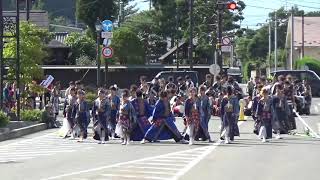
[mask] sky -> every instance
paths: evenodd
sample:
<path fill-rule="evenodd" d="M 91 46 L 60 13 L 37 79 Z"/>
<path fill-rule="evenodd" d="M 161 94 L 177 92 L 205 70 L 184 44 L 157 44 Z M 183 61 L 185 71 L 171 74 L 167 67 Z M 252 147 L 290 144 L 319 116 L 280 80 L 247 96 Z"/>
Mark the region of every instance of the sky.
<path fill-rule="evenodd" d="M 295 5 L 295 4 L 298 5 L 299 9 L 306 11 L 304 12 L 315 11 L 320 11 L 320 0 L 243 0 L 247 6 L 244 11 L 244 15 L 245 19 L 241 24 L 243 28 L 247 28 L 246 27 L 250 28 L 255 29 L 259 28 L 258 23 L 265 23 L 269 13 L 283 6 L 287 8 L 288 9 Z M 149 8 L 149 4 L 148 0 L 135 0 L 134 3 L 137 3 L 137 7 L 142 11 L 142 10 L 146 10 Z"/>

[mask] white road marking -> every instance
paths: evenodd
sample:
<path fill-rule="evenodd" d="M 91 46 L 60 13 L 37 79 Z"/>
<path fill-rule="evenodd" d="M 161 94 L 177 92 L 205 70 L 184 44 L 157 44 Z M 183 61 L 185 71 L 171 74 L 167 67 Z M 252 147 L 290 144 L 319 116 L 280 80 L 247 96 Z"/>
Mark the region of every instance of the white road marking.
<path fill-rule="evenodd" d="M 180 164 L 180 165 L 176 163 L 175 164 L 165 163 L 156 163 L 150 162 L 152 163 L 149 162 L 145 163 L 147 162 L 143 162 L 139 163 L 134 163 L 137 164 L 147 165 L 162 166 L 178 166 L 179 167 L 184 166 L 184 164 Z"/>
<path fill-rule="evenodd" d="M 86 151 L 94 147 L 91 147 L 92 143 L 79 143 L 72 141 L 65 140 L 61 138 L 57 137 L 57 133 L 56 132 L 25 140 L 19 141 L 12 143 L 6 145 L 0 146 L 0 162 L 7 162 L 8 160 L 13 161 L 22 160 L 26 160 L 44 156 L 50 156 L 54 155 L 58 153 L 70 153 L 78 151 Z"/>
<path fill-rule="evenodd" d="M 205 147 L 195 148 L 188 150 L 171 153 L 162 155 L 145 158 L 140 159 L 136 160 L 98 167 L 90 169 L 68 173 L 56 176 L 43 179 L 44 180 L 48 180 L 65 178 L 72 179 L 73 176 L 76 177 L 82 174 L 95 175 L 95 176 L 99 175 L 106 177 L 114 177 L 140 179 L 150 179 L 155 178 L 157 179 L 176 180 L 180 178 L 209 154 L 215 150 L 223 141 L 218 142 L 213 144 Z M 150 174 L 155 171 L 162 173 L 170 173 L 165 175 L 171 176 L 167 178 L 154 176 L 142 176 L 138 176 L 133 172 L 147 172 L 144 174 Z M 180 165 L 176 168 L 172 168 L 173 165 L 176 165 L 175 159 L 179 160 L 188 161 L 183 164 L 186 166 L 180 166 Z M 167 161 L 167 163 L 152 163 L 158 160 L 163 161 Z M 194 155 L 194 154 L 202 151 L 202 154 Z M 239 127 L 244 122 L 238 122 Z M 124 172 L 129 172 L 125 175 L 122 175 Z M 157 167 L 149 166 L 151 165 L 159 166 Z M 165 165 L 167 167 L 161 167 L 161 165 Z M 172 164 L 169 163 L 171 160 Z M 122 172 L 122 174 L 119 173 Z"/>
<path fill-rule="evenodd" d="M 317 114 L 319 111 L 319 110 L 318 106 L 314 106 L 314 109 Z"/>
<path fill-rule="evenodd" d="M 308 128 L 315 138 L 320 138 L 320 136 L 309 126 L 301 116 L 297 113 L 296 114 L 298 118 L 301 122 L 303 124 L 304 124 L 305 127 Z M 295 113 L 295 110 L 294 111 Z"/>
<path fill-rule="evenodd" d="M 127 178 L 142 179 L 148 179 L 163 180 L 167 180 L 167 178 L 153 177 L 154 176 L 145 177 L 141 176 L 127 175 L 122 175 L 118 174 L 120 175 L 114 174 L 102 174 L 102 176 L 109 177 L 122 177 Z"/>
<path fill-rule="evenodd" d="M 317 124 L 318 128 L 318 132 L 320 135 L 320 123 Z"/>
<path fill-rule="evenodd" d="M 152 174 L 167 175 L 174 175 L 176 174 L 167 172 L 155 171 L 145 171 L 131 170 L 119 169 L 118 171 L 131 173 L 135 173 L 148 174 Z"/>

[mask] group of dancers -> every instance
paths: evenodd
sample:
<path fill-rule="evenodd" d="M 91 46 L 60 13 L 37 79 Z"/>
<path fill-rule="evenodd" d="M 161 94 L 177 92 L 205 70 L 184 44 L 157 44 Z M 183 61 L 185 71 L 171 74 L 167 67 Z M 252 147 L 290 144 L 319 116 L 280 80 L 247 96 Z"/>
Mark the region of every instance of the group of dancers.
<path fill-rule="evenodd" d="M 221 122 L 220 138 L 227 144 L 234 141 L 234 137 L 240 135 L 239 128 L 237 124 L 240 110 L 239 100 L 243 98 L 242 90 L 238 84 L 232 77 L 224 76 L 216 76 L 214 81 L 212 76 L 208 74 L 206 77 L 206 81 L 197 88 L 189 77 L 178 77 L 176 83 L 172 76 L 167 79 L 154 79 L 151 83 L 147 83 L 146 78 L 142 76 L 140 86 L 133 85 L 128 89 L 123 89 L 118 97 L 119 89 L 115 85 L 107 89 L 103 88 L 98 89 L 97 98 L 93 103 L 93 107 L 89 107 L 89 105 L 85 98 L 85 91 L 80 88 L 76 88 L 71 84 L 67 91 L 64 110 L 64 116 L 70 128 L 64 137 L 79 138 L 78 143 L 87 138 L 87 130 L 92 117 L 93 122 L 94 138 L 100 144 L 104 144 L 110 139 L 121 138 L 121 145 L 129 145 L 131 141 L 140 141 L 142 145 L 147 142 L 157 142 L 163 140 L 173 139 L 177 142 L 188 142 L 191 146 L 197 141 L 206 141 L 213 142 L 209 132 L 209 121 L 212 115 L 220 116 Z M 253 89 L 249 91 L 249 96 L 244 100 L 248 102 L 246 108 L 250 111 L 255 122 L 254 132 L 265 142 L 272 138 L 272 134 L 276 133 L 276 138 L 280 138 L 280 133 L 288 133 L 296 128 L 293 110 L 294 108 L 294 89 L 288 78 L 280 77 L 278 82 L 269 85 L 262 76 L 262 78 L 257 77 L 253 83 Z M 175 123 L 177 114 L 183 117 L 185 128 L 181 133 Z"/>

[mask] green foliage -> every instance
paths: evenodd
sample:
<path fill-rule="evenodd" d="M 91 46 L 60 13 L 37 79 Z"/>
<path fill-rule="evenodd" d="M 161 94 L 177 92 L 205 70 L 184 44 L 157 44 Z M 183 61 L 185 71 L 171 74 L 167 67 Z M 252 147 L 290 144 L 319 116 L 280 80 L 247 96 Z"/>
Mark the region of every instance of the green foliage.
<path fill-rule="evenodd" d="M 76 3 L 76 13 L 77 17 L 85 23 L 89 28 L 91 33 L 90 33 L 92 37 L 95 37 L 95 24 L 97 20 L 97 16 L 100 20 L 110 19 L 108 20 L 113 20 L 115 16 L 117 13 L 117 7 L 114 0 L 77 0 Z"/>
<path fill-rule="evenodd" d="M 21 111 L 21 120 L 24 121 L 40 122 L 42 121 L 42 111 L 40 110 L 25 110 Z"/>
<path fill-rule="evenodd" d="M 310 57 L 304 57 L 304 58 L 297 61 L 296 61 L 295 65 L 296 69 L 305 69 L 306 66 L 311 70 L 316 72 L 318 75 L 320 72 L 320 61 L 314 58 Z"/>
<path fill-rule="evenodd" d="M 251 75 L 251 71 L 253 68 L 255 62 L 253 61 L 247 61 L 246 63 L 245 61 L 245 65 L 244 63 L 242 70 L 243 68 L 243 79 L 244 81 L 248 81 L 249 80 Z"/>
<path fill-rule="evenodd" d="M 94 102 L 97 98 L 97 95 L 96 94 L 92 92 L 88 92 L 86 95 L 86 101 L 88 102 L 89 106 L 89 107 L 93 107 Z"/>
<path fill-rule="evenodd" d="M 52 37 L 52 35 L 46 30 L 38 28 L 36 25 L 25 22 L 21 22 L 20 27 L 20 59 L 21 81 L 24 84 L 28 84 L 34 79 L 42 79 L 43 75 L 43 72 L 39 65 L 43 64 L 43 60 L 47 55 L 45 48 L 45 43 L 49 42 Z M 5 45 L 4 52 L 4 58 L 16 58 L 16 40 L 11 38 Z M 9 79 L 13 79 L 15 75 L 15 64 L 13 63 L 6 62 L 9 66 L 8 75 Z"/>
<path fill-rule="evenodd" d="M 77 62 L 78 59 L 82 56 L 88 57 L 90 60 L 94 60 L 96 56 L 96 44 L 94 40 L 87 36 L 80 33 L 71 33 L 67 38 L 65 41 L 66 44 L 71 47 L 72 54 L 70 58 L 71 61 L 73 62 Z"/>
<path fill-rule="evenodd" d="M 124 65 L 131 64 L 144 64 L 145 60 L 145 53 L 143 47 L 143 45 L 136 33 L 129 29 L 130 28 L 123 27 L 114 31 L 112 46 L 114 50 L 114 59 L 121 64 L 126 64 Z"/>
<path fill-rule="evenodd" d="M 6 115 L 8 114 L 6 114 L 2 111 L 0 111 L 0 128 L 3 127 L 5 127 L 9 122 L 9 117 Z"/>

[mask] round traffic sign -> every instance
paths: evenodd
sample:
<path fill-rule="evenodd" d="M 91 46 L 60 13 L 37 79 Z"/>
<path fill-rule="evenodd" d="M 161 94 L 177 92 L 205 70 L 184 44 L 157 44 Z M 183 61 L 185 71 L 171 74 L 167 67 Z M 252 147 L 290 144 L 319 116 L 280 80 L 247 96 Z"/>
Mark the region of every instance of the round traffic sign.
<path fill-rule="evenodd" d="M 212 75 L 218 75 L 219 74 L 221 69 L 220 70 L 220 66 L 216 64 L 212 64 L 211 66 L 210 64 L 209 71 Z"/>
<path fill-rule="evenodd" d="M 225 45 L 230 45 L 231 43 L 231 39 L 228 37 L 224 37 L 222 40 L 222 44 Z"/>
<path fill-rule="evenodd" d="M 102 54 L 104 58 L 112 58 L 113 54 L 113 49 L 109 47 L 104 47 L 102 50 Z"/>

